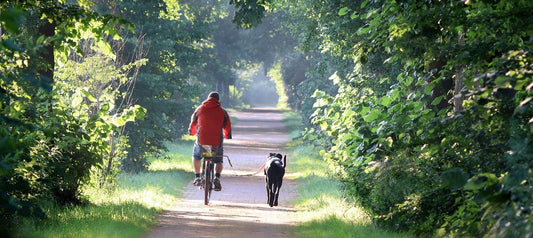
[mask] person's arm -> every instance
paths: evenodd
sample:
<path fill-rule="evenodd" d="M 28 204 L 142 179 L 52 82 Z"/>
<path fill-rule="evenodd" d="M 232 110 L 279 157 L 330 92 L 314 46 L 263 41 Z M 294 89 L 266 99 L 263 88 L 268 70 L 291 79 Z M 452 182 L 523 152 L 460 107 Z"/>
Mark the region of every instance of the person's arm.
<path fill-rule="evenodd" d="M 191 117 L 191 121 L 188 130 L 190 135 L 196 135 L 197 128 L 198 122 L 198 107 L 194 112 Z"/>
<path fill-rule="evenodd" d="M 232 139 L 231 122 L 230 118 L 227 112 L 224 109 L 224 125 L 223 123 L 224 138 L 228 139 Z"/>

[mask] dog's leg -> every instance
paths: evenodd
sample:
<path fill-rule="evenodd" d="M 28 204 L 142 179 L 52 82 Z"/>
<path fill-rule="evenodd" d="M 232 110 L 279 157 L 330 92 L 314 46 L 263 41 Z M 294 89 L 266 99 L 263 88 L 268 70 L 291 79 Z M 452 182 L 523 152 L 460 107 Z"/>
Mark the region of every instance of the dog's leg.
<path fill-rule="evenodd" d="M 275 201 L 275 197 L 276 185 L 275 181 L 272 181 L 271 179 L 269 186 L 270 184 L 270 189 L 269 202 L 269 206 L 272 207 L 274 206 Z"/>
<path fill-rule="evenodd" d="M 278 204 L 279 198 L 279 194 L 283 183 L 283 179 L 284 173 L 281 173 L 281 176 L 276 180 L 277 186 L 275 187 L 277 187 L 276 191 L 275 206 L 279 205 Z"/>
<path fill-rule="evenodd" d="M 265 184 L 267 196 L 267 204 L 269 204 L 270 200 L 270 189 L 268 175 L 265 179 Z"/>
<path fill-rule="evenodd" d="M 278 206 L 279 193 L 280 189 L 280 184 L 278 179 L 275 183 L 275 189 L 274 196 L 275 196 L 274 200 L 274 204 L 272 205 L 277 206 Z"/>
<path fill-rule="evenodd" d="M 275 187 L 274 190 L 275 188 L 274 192 L 275 190 L 274 194 L 273 205 L 276 206 L 278 205 L 278 201 L 279 189 L 277 185 L 277 181 L 276 184 L 273 186 Z"/>

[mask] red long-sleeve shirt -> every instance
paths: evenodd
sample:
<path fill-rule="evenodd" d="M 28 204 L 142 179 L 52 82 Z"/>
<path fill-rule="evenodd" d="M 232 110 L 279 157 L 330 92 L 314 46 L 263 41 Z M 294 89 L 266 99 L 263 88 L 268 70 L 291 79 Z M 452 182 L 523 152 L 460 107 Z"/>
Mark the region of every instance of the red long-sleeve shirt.
<path fill-rule="evenodd" d="M 198 144 L 205 145 L 220 146 L 222 143 L 222 138 L 230 139 L 232 138 L 231 129 L 231 122 L 228 114 L 221 106 L 218 100 L 212 97 L 210 97 L 202 103 L 202 105 L 196 109 L 191 117 L 191 122 L 189 126 L 189 135 L 197 135 L 197 140 Z"/>

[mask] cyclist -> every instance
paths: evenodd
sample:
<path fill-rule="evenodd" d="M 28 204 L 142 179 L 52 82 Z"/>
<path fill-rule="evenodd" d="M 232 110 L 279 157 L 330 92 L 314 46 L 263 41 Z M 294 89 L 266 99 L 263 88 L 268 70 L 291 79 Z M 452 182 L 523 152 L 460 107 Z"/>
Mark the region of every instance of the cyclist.
<path fill-rule="evenodd" d="M 191 122 L 189 126 L 189 134 L 197 136 L 196 141 L 193 147 L 193 158 L 192 160 L 195 173 L 195 178 L 193 182 L 194 186 L 200 186 L 201 182 L 200 175 L 201 163 L 201 154 L 203 149 L 199 145 L 212 145 L 212 151 L 219 155 L 223 155 L 223 138 L 230 139 L 232 138 L 230 118 L 226 110 L 221 107 L 219 100 L 219 93 L 215 91 L 209 93 L 207 98 L 194 112 L 191 117 Z M 222 157 L 217 157 L 212 159 L 215 164 L 215 168 L 214 191 L 221 191 L 220 175 L 223 169 Z"/>

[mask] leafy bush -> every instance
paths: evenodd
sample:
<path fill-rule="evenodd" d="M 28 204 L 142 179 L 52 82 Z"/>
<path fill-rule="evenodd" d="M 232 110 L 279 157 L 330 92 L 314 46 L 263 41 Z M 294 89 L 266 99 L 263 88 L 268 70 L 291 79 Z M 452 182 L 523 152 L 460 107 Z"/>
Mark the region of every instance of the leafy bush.
<path fill-rule="evenodd" d="M 99 154 L 95 149 L 95 143 L 91 141 L 89 135 L 84 132 L 79 122 L 70 115 L 61 113 L 56 109 L 53 117 L 48 118 L 43 126 L 45 128 L 42 137 L 32 150 L 32 156 L 36 158 L 36 162 L 42 169 L 38 173 L 42 183 L 35 186 L 42 186 L 43 191 L 48 191 L 54 200 L 63 204 L 68 203 L 74 203 L 78 204 L 82 202 L 80 198 L 80 185 L 89 180 L 90 168 L 100 163 Z"/>
<path fill-rule="evenodd" d="M 531 2 L 502 1 L 498 4 L 475 2 L 460 3 L 411 1 L 404 3 L 381 1 L 362 1 L 362 3 L 344 3 L 338 12 L 344 22 L 360 25 L 350 39 L 336 38 L 334 45 L 342 48 L 349 41 L 358 41 L 356 49 L 344 47 L 345 53 L 355 59 L 354 73 L 348 75 L 336 74 L 330 78 L 340 88 L 333 96 L 317 90 L 313 121 L 324 136 L 331 138 L 332 143 L 325 156 L 338 167 L 339 174 L 349 187 L 348 191 L 359 198 L 361 203 L 372 211 L 378 224 L 397 230 L 408 230 L 418 235 L 432 235 L 439 229 L 448 235 L 477 236 L 487 235 L 512 237 L 527 234 L 532 225 L 528 222 L 531 209 L 531 149 L 532 120 L 533 114 L 531 99 L 533 95 L 532 55 L 530 37 L 531 27 L 517 21 L 525 12 L 519 9 L 532 8 Z M 490 19 L 491 24 L 484 24 L 482 19 Z M 323 18 L 323 24 L 335 24 Z M 487 38 L 487 34 L 502 34 Z M 331 47 L 328 40 L 324 45 Z"/>
<path fill-rule="evenodd" d="M 9 230 L 17 223 L 17 216 L 32 216 L 42 218 L 46 217 L 44 213 L 38 205 L 32 189 L 32 185 L 38 178 L 34 172 L 39 169 L 39 166 L 32 163 L 32 159 L 29 155 L 29 146 L 34 143 L 35 131 L 32 130 L 32 125 L 14 122 L 14 121 L 9 122 L 13 118 L 3 117 L 0 118 L 0 215 L 0 221 L 3 225 L 0 229 L 0 234 L 9 234 Z M 16 128 L 19 130 L 10 130 L 7 128 Z"/>
<path fill-rule="evenodd" d="M 81 50 L 77 41 L 84 37 L 102 48 L 91 50 L 107 55 L 111 54 L 109 44 L 103 40 L 105 34 L 118 37 L 115 27 L 125 22 L 111 16 L 102 16 L 75 4 L 52 1 L 44 5 L 38 1 L 27 1 L 23 2 L 1 2 L 0 26 L 2 30 L 2 41 L 0 41 L 0 51 L 3 56 L 0 62 L 0 141 L 0 219 L 7 226 L 2 226 L 1 233 L 8 232 L 19 216 L 45 217 L 40 205 L 50 201 L 62 204 L 83 202 L 79 189 L 81 184 L 89 181 L 91 168 L 103 166 L 102 158 L 110 152 L 109 138 L 113 138 L 113 132 L 130 120 L 141 118 L 144 113 L 141 107 L 117 108 L 115 112 L 109 105 L 115 100 L 115 95 L 107 95 L 104 100 L 96 100 L 95 96 L 84 87 L 72 83 L 81 80 L 67 73 L 54 78 L 55 63 L 64 66 L 65 61 L 73 49 Z M 101 88 L 95 90 L 105 94 L 105 90 Z"/>

